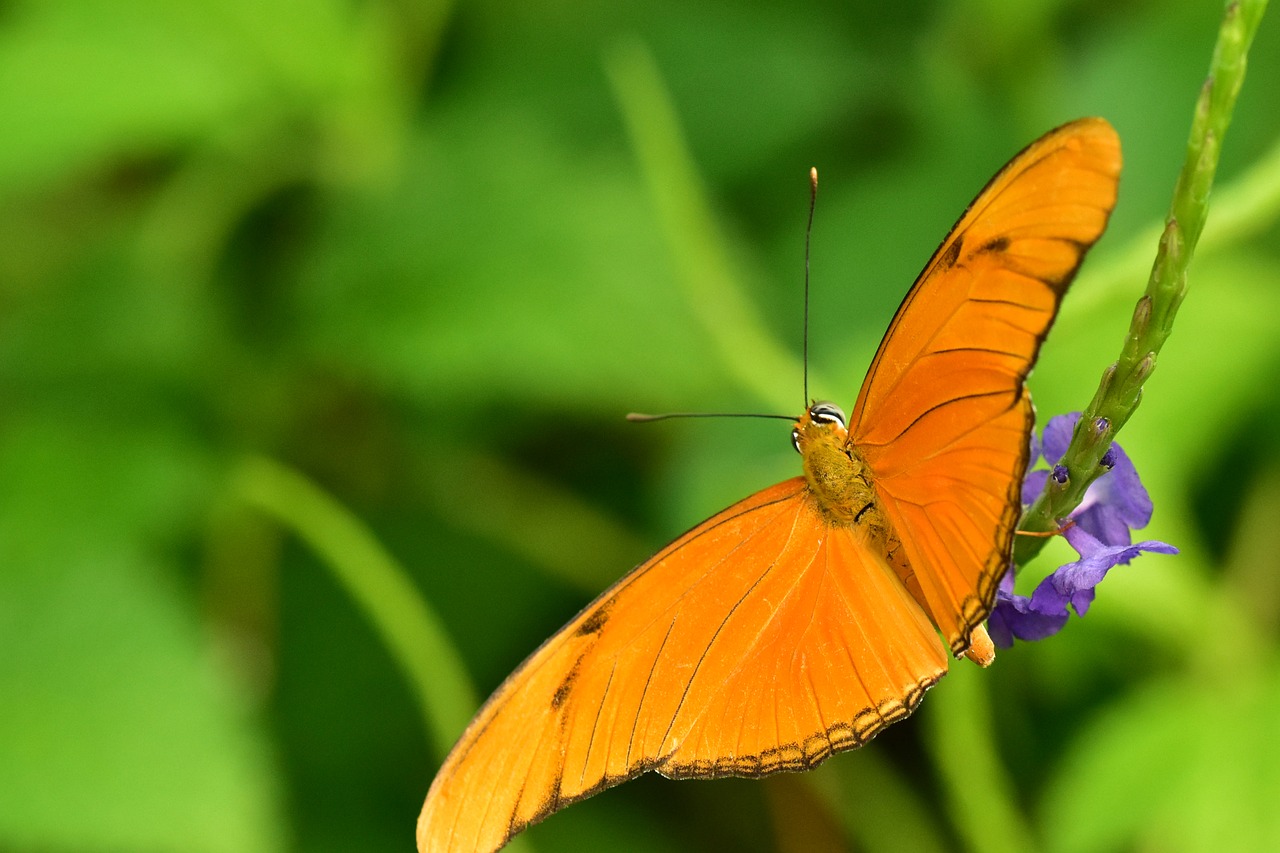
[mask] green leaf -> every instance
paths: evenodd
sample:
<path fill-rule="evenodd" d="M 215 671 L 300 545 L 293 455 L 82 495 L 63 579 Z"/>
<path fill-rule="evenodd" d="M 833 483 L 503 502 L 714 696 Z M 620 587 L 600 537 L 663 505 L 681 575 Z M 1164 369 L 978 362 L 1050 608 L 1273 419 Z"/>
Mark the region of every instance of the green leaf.
<path fill-rule="evenodd" d="M 23 4 L 9 12 L 7 26 L 0 31 L 0 115 L 5 115 L 6 131 L 0 138 L 0 189 L 34 185 L 63 171 L 79 169 L 112 157 L 145 155 L 215 133 L 220 128 L 295 112 L 315 111 L 355 81 L 368 76 L 367 59 L 344 24 L 345 10 L 336 2 L 223 0 L 195 4 L 164 0 L 138 0 L 128 3 L 83 0 L 73 3 Z"/>
<path fill-rule="evenodd" d="M 326 224 L 320 253 L 304 268 L 296 309 L 303 321 L 305 351 L 413 398 L 431 402 L 542 399 L 563 405 L 568 399 L 624 407 L 658 407 L 668 400 L 705 398 L 716 377 L 692 366 L 709 363 L 708 345 L 680 300 L 642 188 L 621 155 L 593 155 L 555 136 L 524 106 L 499 100 L 479 101 L 453 115 L 443 114 L 413 142 L 405 179 L 388 192 L 335 211 Z M 479 199 L 502 199 L 500 207 L 476 203 Z"/>
<path fill-rule="evenodd" d="M 0 799 L 0 847 L 23 849 L 99 851 L 115 850 L 270 851 L 283 848 L 284 836 L 275 768 L 263 736 L 240 694 L 219 667 L 157 534 L 189 520 L 204 465 L 172 430 L 152 428 L 132 429 L 99 420 L 88 429 L 39 416 L 9 424 L 0 441 L 0 645 L 0 731 L 0 771 L 5 793 Z"/>

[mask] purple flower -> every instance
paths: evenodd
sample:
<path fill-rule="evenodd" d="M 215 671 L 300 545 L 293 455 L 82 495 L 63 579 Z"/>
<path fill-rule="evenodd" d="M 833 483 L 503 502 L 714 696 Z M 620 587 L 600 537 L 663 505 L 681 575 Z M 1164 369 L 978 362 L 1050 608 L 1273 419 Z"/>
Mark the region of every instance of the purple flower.
<path fill-rule="evenodd" d="M 987 626 L 996 646 L 1009 647 L 1014 639 L 1039 640 L 1057 633 L 1066 625 L 1070 608 L 1083 617 L 1095 597 L 1095 589 L 1110 569 L 1144 552 L 1177 554 L 1177 548 L 1155 539 L 1132 544 L 1131 529 L 1145 527 L 1152 515 L 1152 503 L 1128 455 L 1115 443 L 1104 454 L 1101 465 L 1110 469 L 1091 484 L 1081 505 L 1072 513 L 1065 537 L 1081 558 L 1059 567 L 1039 584 L 1029 598 L 1014 593 L 1014 566 L 1002 578 Z M 1052 468 L 1029 471 L 1024 480 L 1022 494 L 1023 505 L 1031 505 L 1051 477 L 1059 484 L 1066 482 L 1067 470 L 1058 463 L 1066 451 L 1080 414 L 1073 413 L 1052 418 L 1045 427 L 1043 441 L 1031 438 L 1031 466 L 1042 456 Z M 1093 426 L 1100 438 L 1110 428 L 1105 419 L 1099 419 Z"/>
<path fill-rule="evenodd" d="M 1144 528 L 1150 521 L 1153 509 L 1152 501 L 1142 484 L 1131 460 L 1118 444 L 1112 444 L 1103 459 L 1104 467 L 1111 468 L 1090 486 L 1082 503 L 1071 516 L 1076 523 L 1099 540 L 1110 545 L 1128 545 L 1131 541 L 1130 530 Z M 1052 418 L 1044 429 L 1043 454 L 1046 462 L 1054 466 L 1065 453 L 1081 413 L 1071 413 Z"/>
<path fill-rule="evenodd" d="M 998 588 L 995 604 L 988 618 L 988 632 L 997 647 L 1006 648 L 1012 646 L 1014 637 L 1026 641 L 1043 639 L 1057 633 L 1066 623 L 1068 615 L 1064 607 L 1060 611 L 1043 612 L 1033 609 L 1032 599 L 1013 593 L 1015 572 L 1011 569 L 1003 577 Z"/>

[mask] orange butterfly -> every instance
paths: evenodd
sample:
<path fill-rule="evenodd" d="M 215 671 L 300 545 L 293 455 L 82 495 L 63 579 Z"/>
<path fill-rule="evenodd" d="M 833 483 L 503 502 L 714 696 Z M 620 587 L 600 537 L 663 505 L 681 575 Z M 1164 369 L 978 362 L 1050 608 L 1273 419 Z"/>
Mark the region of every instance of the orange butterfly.
<path fill-rule="evenodd" d="M 1095 117 L 1063 125 L 1025 148 L 990 181 L 940 245 L 902 303 L 879 348 L 848 420 L 834 403 L 816 402 L 797 419 L 791 436 L 802 457 L 803 475 L 765 489 L 698 525 L 617 582 L 537 650 L 500 686 L 464 732 L 432 784 L 416 829 L 421 852 L 497 850 L 523 828 L 582 798 L 651 770 L 673 778 L 752 776 L 811 768 L 835 752 L 861 746 L 888 724 L 907 717 L 947 668 L 946 644 L 958 656 L 986 636 L 982 625 L 1010 559 L 1034 412 L 1024 384 L 1064 293 L 1087 251 L 1103 232 L 1115 201 L 1121 161 L 1119 141 L 1109 123 Z"/>

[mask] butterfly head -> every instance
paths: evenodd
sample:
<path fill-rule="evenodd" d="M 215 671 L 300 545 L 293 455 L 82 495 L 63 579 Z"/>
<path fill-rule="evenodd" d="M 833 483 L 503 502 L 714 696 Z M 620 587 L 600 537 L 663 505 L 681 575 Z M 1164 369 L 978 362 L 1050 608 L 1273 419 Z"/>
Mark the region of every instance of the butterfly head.
<path fill-rule="evenodd" d="M 792 440 L 794 448 L 804 456 L 815 441 L 843 445 L 847 436 L 846 417 L 841 408 L 835 404 L 827 401 L 819 401 L 811 404 L 807 410 L 797 419 L 792 432 Z"/>

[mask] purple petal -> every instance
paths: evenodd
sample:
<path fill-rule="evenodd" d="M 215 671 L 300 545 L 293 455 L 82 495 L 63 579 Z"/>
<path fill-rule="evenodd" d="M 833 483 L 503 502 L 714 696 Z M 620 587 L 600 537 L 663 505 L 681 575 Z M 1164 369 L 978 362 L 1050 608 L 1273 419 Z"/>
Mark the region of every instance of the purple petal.
<path fill-rule="evenodd" d="M 1005 618 L 1005 612 L 1010 606 L 1008 602 L 1013 596 L 1015 577 L 1015 568 L 1011 565 L 1002 578 L 997 588 L 996 598 L 988 618 L 987 628 L 988 632 L 996 646 L 1000 648 L 1007 648 L 1012 646 L 1014 638 Z"/>
<path fill-rule="evenodd" d="M 1113 444 L 1108 453 L 1113 456 L 1114 467 L 1091 484 L 1081 505 L 1073 516 L 1080 526 L 1106 545 L 1129 545 L 1131 541 L 1130 530 L 1147 526 L 1152 514 L 1152 503 L 1148 493 L 1142 485 L 1132 461 L 1118 444 Z"/>
<path fill-rule="evenodd" d="M 1032 429 L 1029 436 L 1029 442 L 1030 446 L 1027 467 L 1033 468 L 1040 458 L 1042 450 L 1040 441 L 1036 431 Z"/>
<path fill-rule="evenodd" d="M 1121 512 L 1115 507 L 1102 503 L 1094 504 L 1076 512 L 1073 517 L 1076 525 L 1104 544 L 1114 546 L 1128 546 L 1131 542 L 1130 527 L 1125 521 Z"/>
<path fill-rule="evenodd" d="M 1065 453 L 1070 443 L 1075 426 L 1081 416 L 1081 412 L 1074 412 L 1052 417 L 1044 428 L 1043 447 L 1043 453 L 1045 460 L 1051 464 L 1056 464 Z"/>
<path fill-rule="evenodd" d="M 1068 616 L 1064 609 L 1061 613 L 1043 613 L 1036 610 L 1030 599 L 1001 590 L 997 592 L 995 605 L 988 619 L 988 631 L 997 647 L 1006 648 L 1012 645 L 1014 637 L 1026 641 L 1040 640 L 1057 633 L 1066 623 Z"/>
<path fill-rule="evenodd" d="M 1068 619 L 1067 615 L 1049 615 L 1037 613 L 1033 609 L 1020 615 L 1013 629 L 1015 636 L 1019 639 L 1026 641 L 1034 641 L 1045 639 L 1058 633 L 1065 625 Z"/>
<path fill-rule="evenodd" d="M 1049 475 L 1049 470 L 1041 469 L 1029 472 L 1025 476 L 1022 488 L 1021 502 L 1025 506 L 1030 506 L 1043 490 Z"/>
<path fill-rule="evenodd" d="M 988 633 L 996 647 L 1001 649 L 1010 648 L 1013 644 L 1014 637 L 1011 629 L 1007 623 L 1005 615 L 1005 609 L 998 596 L 996 602 L 988 617 L 987 626 Z"/>
<path fill-rule="evenodd" d="M 1057 588 L 1053 581 L 1054 573 L 1040 581 L 1029 600 L 1030 605 L 1036 612 L 1048 615 L 1065 617 L 1068 613 L 1067 606 L 1070 602 L 1070 596 Z"/>
<path fill-rule="evenodd" d="M 1152 513 L 1152 502 L 1139 477 L 1133 462 L 1118 444 L 1113 443 L 1109 451 L 1114 453 L 1114 466 L 1109 472 L 1098 478 L 1093 485 L 1100 490 L 1099 500 L 1117 508 L 1125 522 L 1132 528 L 1138 529 L 1144 527 L 1149 523 Z"/>
<path fill-rule="evenodd" d="M 1030 598 L 1014 594 L 1013 589 L 1014 572 L 1010 570 L 1002 579 L 997 590 L 995 604 L 988 619 L 988 630 L 997 647 L 1008 648 L 1017 639 L 1027 641 L 1043 639 L 1058 633 L 1069 619 L 1069 607 L 1082 617 L 1086 614 L 1095 597 L 1095 589 L 1113 566 L 1127 562 L 1141 552 L 1176 554 L 1179 550 L 1166 543 L 1152 540 L 1124 546 L 1116 546 L 1105 544 L 1077 525 L 1067 529 L 1065 537 L 1081 556 L 1080 560 L 1065 564 L 1041 581 Z"/>
<path fill-rule="evenodd" d="M 1006 571 L 998 586 L 998 592 L 1002 592 L 1008 595 L 1012 595 L 1014 591 L 1016 576 L 1016 568 L 1011 564 Z"/>
<path fill-rule="evenodd" d="M 1065 539 L 1080 553 L 1081 559 L 1058 568 L 1038 586 L 1032 597 L 1032 606 L 1047 611 L 1069 602 L 1079 615 L 1084 616 L 1094 598 L 1094 589 L 1103 579 L 1111 568 L 1129 561 L 1143 552 L 1175 554 L 1179 551 L 1169 544 L 1153 540 L 1127 545 L 1106 545 L 1077 525 L 1065 531 Z"/>
<path fill-rule="evenodd" d="M 1015 569 L 1011 567 L 1001 579 L 997 591 L 995 604 L 988 618 L 988 631 L 997 647 L 1006 648 L 1012 646 L 1015 638 L 1027 641 L 1043 639 L 1057 633 L 1067 621 L 1067 613 L 1065 607 L 1053 612 L 1040 612 L 1028 598 L 1014 593 Z"/>

